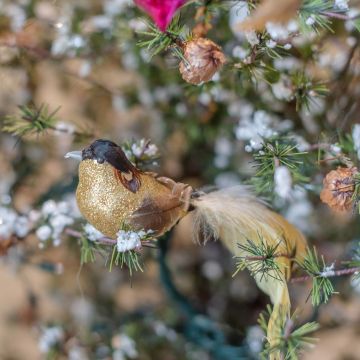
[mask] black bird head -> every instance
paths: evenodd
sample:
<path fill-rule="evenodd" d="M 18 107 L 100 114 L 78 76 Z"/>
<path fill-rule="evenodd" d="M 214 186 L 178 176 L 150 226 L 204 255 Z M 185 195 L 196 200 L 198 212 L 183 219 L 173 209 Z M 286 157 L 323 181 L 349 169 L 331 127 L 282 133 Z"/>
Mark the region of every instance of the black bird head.
<path fill-rule="evenodd" d="M 99 163 L 104 163 L 108 158 L 110 153 L 114 153 L 119 152 L 123 153 L 122 149 L 118 145 L 113 142 L 108 140 L 98 139 L 91 144 L 87 147 L 82 150 L 81 155 L 83 160 L 95 160 Z M 125 153 L 124 156 L 125 158 Z"/>
<path fill-rule="evenodd" d="M 102 164 L 106 162 L 113 166 L 120 181 L 129 191 L 135 192 L 138 190 L 141 184 L 140 177 L 140 172 L 127 158 L 120 146 L 113 142 L 108 140 L 98 139 L 81 151 L 76 151 L 70 152 L 65 155 L 66 158 L 74 158 L 80 160 L 95 160 L 97 163 Z"/>

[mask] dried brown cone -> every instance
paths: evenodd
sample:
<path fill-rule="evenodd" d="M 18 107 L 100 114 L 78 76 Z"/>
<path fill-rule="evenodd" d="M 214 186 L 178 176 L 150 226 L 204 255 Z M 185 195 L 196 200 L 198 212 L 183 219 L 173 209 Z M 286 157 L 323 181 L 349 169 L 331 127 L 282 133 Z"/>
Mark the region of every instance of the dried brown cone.
<path fill-rule="evenodd" d="M 203 82 L 210 81 L 214 75 L 222 66 L 227 61 L 220 47 L 212 41 L 206 38 L 196 38 L 184 44 L 184 60 L 181 61 L 179 68 L 181 75 L 186 82 L 197 85 Z"/>
<path fill-rule="evenodd" d="M 354 175 L 358 173 L 357 167 L 348 168 L 344 167 L 338 167 L 337 169 L 329 172 L 326 176 L 323 181 L 323 188 L 320 194 L 320 199 L 325 203 L 331 208 L 336 211 L 342 212 L 351 210 L 353 203 L 353 196 L 355 189 L 355 182 Z"/>

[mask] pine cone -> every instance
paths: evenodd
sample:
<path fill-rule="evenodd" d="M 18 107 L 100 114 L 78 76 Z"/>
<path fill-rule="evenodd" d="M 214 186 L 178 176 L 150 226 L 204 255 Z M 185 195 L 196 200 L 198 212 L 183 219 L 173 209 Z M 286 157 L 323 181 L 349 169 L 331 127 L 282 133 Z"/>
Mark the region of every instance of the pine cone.
<path fill-rule="evenodd" d="M 329 207 L 336 211 L 347 211 L 351 209 L 353 204 L 352 198 L 355 188 L 355 184 L 354 175 L 358 173 L 358 171 L 356 167 L 349 168 L 339 167 L 337 169 L 329 172 L 326 176 L 323 181 L 323 188 L 320 194 L 320 199 L 325 203 L 329 205 Z"/>
<path fill-rule="evenodd" d="M 208 82 L 226 61 L 226 59 L 220 47 L 211 40 L 204 38 L 197 38 L 184 44 L 184 60 L 180 64 L 179 69 L 182 76 L 185 81 L 192 84 L 199 84 L 202 82 Z"/>

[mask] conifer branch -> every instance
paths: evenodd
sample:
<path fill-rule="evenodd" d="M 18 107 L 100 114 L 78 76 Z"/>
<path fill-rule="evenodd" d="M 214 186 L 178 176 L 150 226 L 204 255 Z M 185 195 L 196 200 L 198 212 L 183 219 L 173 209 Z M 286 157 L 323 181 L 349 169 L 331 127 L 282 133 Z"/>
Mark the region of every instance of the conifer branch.
<path fill-rule="evenodd" d="M 236 257 L 236 270 L 233 276 L 246 268 L 254 275 L 260 275 L 260 277 L 266 279 L 269 277 L 280 281 L 284 281 L 284 276 L 276 260 L 277 258 L 282 257 L 292 258 L 289 254 L 277 252 L 279 246 L 281 242 L 281 240 L 274 245 L 268 245 L 259 233 L 259 242 L 255 242 L 249 238 L 245 244 L 238 244 L 238 247 L 246 254 L 250 254 L 240 257 Z"/>
<path fill-rule="evenodd" d="M 321 276 L 324 278 L 331 278 L 341 276 L 351 275 L 360 273 L 360 266 L 358 267 L 354 267 L 342 269 L 333 270 L 330 272 Z M 313 279 L 313 276 L 309 275 L 305 275 L 307 276 L 301 276 L 292 278 L 290 281 L 292 283 L 299 283 L 307 281 Z"/>
<path fill-rule="evenodd" d="M 273 341 L 275 345 L 271 346 L 267 341 L 263 351 L 261 354 L 261 359 L 267 359 L 273 352 L 280 352 L 280 359 L 293 360 L 298 360 L 302 351 L 306 348 L 313 346 L 316 343 L 317 339 L 309 335 L 319 329 L 319 324 L 315 322 L 308 322 L 297 328 L 295 326 L 295 320 L 297 316 L 296 312 L 284 322 L 280 318 L 275 325 L 280 331 L 278 338 Z M 261 313 L 259 317 L 258 322 L 263 331 L 267 334 L 268 322 L 273 309 L 268 305 L 266 310 Z"/>
<path fill-rule="evenodd" d="M 313 306 L 318 306 L 322 303 L 327 303 L 334 291 L 333 283 L 329 280 L 330 274 L 333 274 L 334 268 L 333 270 L 334 264 L 327 266 L 323 257 L 319 258 L 317 254 L 315 246 L 313 249 L 308 248 L 306 256 L 304 260 L 299 264 L 301 268 L 305 271 L 311 276 L 313 281 L 312 285 L 312 289 L 310 294 Z"/>
<path fill-rule="evenodd" d="M 88 138 L 92 138 L 94 135 L 87 132 L 83 132 L 67 127 L 57 126 L 58 119 L 55 117 L 60 107 L 51 112 L 49 111 L 49 107 L 43 103 L 40 107 L 32 106 L 19 106 L 20 114 L 6 116 L 3 122 L 2 130 L 15 136 L 19 136 L 21 138 L 27 135 L 31 135 L 35 134 L 38 135 L 45 133 L 47 130 L 74 135 L 77 140 Z"/>

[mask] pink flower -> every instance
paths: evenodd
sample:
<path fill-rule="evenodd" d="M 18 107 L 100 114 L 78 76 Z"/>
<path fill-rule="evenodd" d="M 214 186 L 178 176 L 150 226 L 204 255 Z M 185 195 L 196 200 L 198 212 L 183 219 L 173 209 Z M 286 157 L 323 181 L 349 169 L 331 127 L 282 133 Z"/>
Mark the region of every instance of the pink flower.
<path fill-rule="evenodd" d="M 187 0 L 135 0 L 135 3 L 141 8 L 148 14 L 150 15 L 160 30 L 164 32 L 170 23 L 175 13 Z"/>

